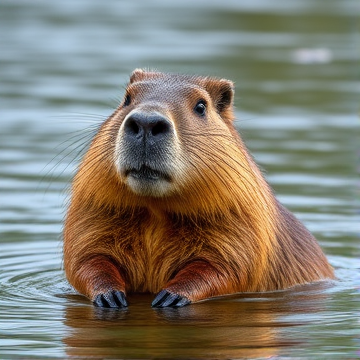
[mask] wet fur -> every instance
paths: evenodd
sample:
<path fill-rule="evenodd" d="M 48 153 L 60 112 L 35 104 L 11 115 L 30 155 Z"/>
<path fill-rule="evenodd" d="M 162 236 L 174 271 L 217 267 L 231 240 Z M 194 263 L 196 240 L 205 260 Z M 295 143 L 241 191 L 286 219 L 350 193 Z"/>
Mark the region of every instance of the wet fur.
<path fill-rule="evenodd" d="M 178 76 L 174 82 L 169 75 L 134 71 L 129 85 L 146 80 L 160 84 L 173 81 L 176 86 L 184 88 L 190 83 L 206 90 L 208 98 L 213 104 L 213 110 L 208 114 L 213 118 L 210 123 L 197 125 L 186 113 L 191 113 L 192 109 L 163 108 L 172 119 L 181 142 L 180 151 L 175 160 L 181 170 L 173 192 L 161 197 L 140 196 L 133 193 L 122 180 L 114 163 L 116 159 L 115 149 L 124 109 L 120 106 L 103 125 L 95 137 L 73 181 L 71 200 L 64 227 L 64 264 L 67 277 L 72 285 L 80 292 L 92 299 L 97 295 L 114 289 L 125 292 L 149 292 L 156 293 L 165 288 L 194 301 L 215 296 L 240 292 L 271 291 L 328 278 L 333 278 L 333 271 L 313 236 L 307 230 L 295 217 L 278 202 L 233 126 L 232 93 L 230 81 L 209 78 Z M 173 102 L 182 102 L 180 90 L 179 95 Z M 189 91 L 189 97 L 197 93 L 197 89 Z M 161 94 L 163 101 L 167 102 L 166 94 Z"/>

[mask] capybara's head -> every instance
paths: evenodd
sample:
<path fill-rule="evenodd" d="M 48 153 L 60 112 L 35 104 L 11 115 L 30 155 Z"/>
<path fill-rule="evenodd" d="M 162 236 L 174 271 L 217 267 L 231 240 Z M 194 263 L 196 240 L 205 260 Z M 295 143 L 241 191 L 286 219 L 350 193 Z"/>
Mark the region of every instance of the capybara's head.
<path fill-rule="evenodd" d="M 117 169 L 122 180 L 136 194 L 146 196 L 160 197 L 168 195 L 180 190 L 181 186 L 188 182 L 192 170 L 213 167 L 214 165 L 211 142 L 222 141 L 216 137 L 220 134 L 230 135 L 228 127 L 232 114 L 228 111 L 232 104 L 233 92 L 233 85 L 231 81 L 200 77 L 148 72 L 141 70 L 135 70 L 130 79 L 123 102 L 120 107 L 117 116 L 120 125 L 117 133 L 115 156 Z"/>
<path fill-rule="evenodd" d="M 103 202 L 147 206 L 151 203 L 161 204 L 181 212 L 196 211 L 201 208 L 207 212 L 213 212 L 214 207 L 230 206 L 234 198 L 239 199 L 239 189 L 244 193 L 257 192 L 257 183 L 252 178 L 257 169 L 252 163 L 233 124 L 233 101 L 234 87 L 231 81 L 217 78 L 163 73 L 136 69 L 132 74 L 122 102 L 110 118 L 104 123 L 96 137 L 84 163 L 82 171 L 88 170 L 87 174 L 79 177 L 95 184 L 93 191 L 86 190 L 95 197 L 109 200 Z"/>

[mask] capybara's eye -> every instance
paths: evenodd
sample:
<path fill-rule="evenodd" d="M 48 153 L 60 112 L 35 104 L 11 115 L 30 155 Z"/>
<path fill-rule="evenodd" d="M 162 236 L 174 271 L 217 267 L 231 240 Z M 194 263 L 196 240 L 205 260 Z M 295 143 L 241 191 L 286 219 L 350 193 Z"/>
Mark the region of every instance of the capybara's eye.
<path fill-rule="evenodd" d="M 199 100 L 195 106 L 194 110 L 198 115 L 203 116 L 205 115 L 206 109 L 206 102 L 203 100 Z"/>
<path fill-rule="evenodd" d="M 130 105 L 131 101 L 131 97 L 128 93 L 125 97 L 123 104 L 124 107 Z"/>

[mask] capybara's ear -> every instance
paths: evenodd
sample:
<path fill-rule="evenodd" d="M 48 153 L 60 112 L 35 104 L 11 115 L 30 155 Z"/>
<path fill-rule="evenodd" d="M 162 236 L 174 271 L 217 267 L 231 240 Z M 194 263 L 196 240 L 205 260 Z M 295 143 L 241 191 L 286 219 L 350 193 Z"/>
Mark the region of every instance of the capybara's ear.
<path fill-rule="evenodd" d="M 160 77 L 162 74 L 158 72 L 154 71 L 148 71 L 143 69 L 137 68 L 132 73 L 130 77 L 130 83 L 132 83 L 140 81 L 146 78 L 151 78 Z"/>
<path fill-rule="evenodd" d="M 224 79 L 211 79 L 207 81 L 206 88 L 213 100 L 219 114 L 222 115 L 223 112 L 229 109 L 233 102 L 234 92 L 234 84 L 232 81 Z"/>
<path fill-rule="evenodd" d="M 219 112 L 221 112 L 231 105 L 232 105 L 234 96 L 234 84 L 232 81 L 228 80 L 222 79 L 219 85 L 219 89 L 220 97 L 217 103 L 217 107 Z"/>

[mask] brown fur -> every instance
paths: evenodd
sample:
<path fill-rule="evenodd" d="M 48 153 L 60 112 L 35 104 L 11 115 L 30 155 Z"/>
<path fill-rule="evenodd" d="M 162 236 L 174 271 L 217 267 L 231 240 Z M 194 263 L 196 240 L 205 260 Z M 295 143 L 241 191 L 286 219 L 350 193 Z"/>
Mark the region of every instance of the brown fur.
<path fill-rule="evenodd" d="M 335 277 L 332 269 L 314 238 L 298 220 L 278 202 L 233 126 L 233 84 L 227 80 L 193 76 L 173 75 L 135 70 L 126 89 L 133 102 L 128 107 L 124 102 L 104 123 L 94 139 L 73 181 L 71 203 L 66 217 L 64 233 L 64 265 L 68 280 L 81 293 L 93 299 L 100 294 L 115 290 L 130 292 L 158 292 L 163 289 L 195 301 L 215 296 L 240 292 L 253 292 L 283 289 L 296 285 Z M 164 114 L 174 128 L 174 144 L 169 147 L 172 179 L 165 194 L 140 195 L 132 191 L 124 175 L 116 164 L 122 160 L 122 123 L 130 112 L 137 108 Z M 207 101 L 206 119 L 200 119 L 193 109 L 199 98 Z"/>

